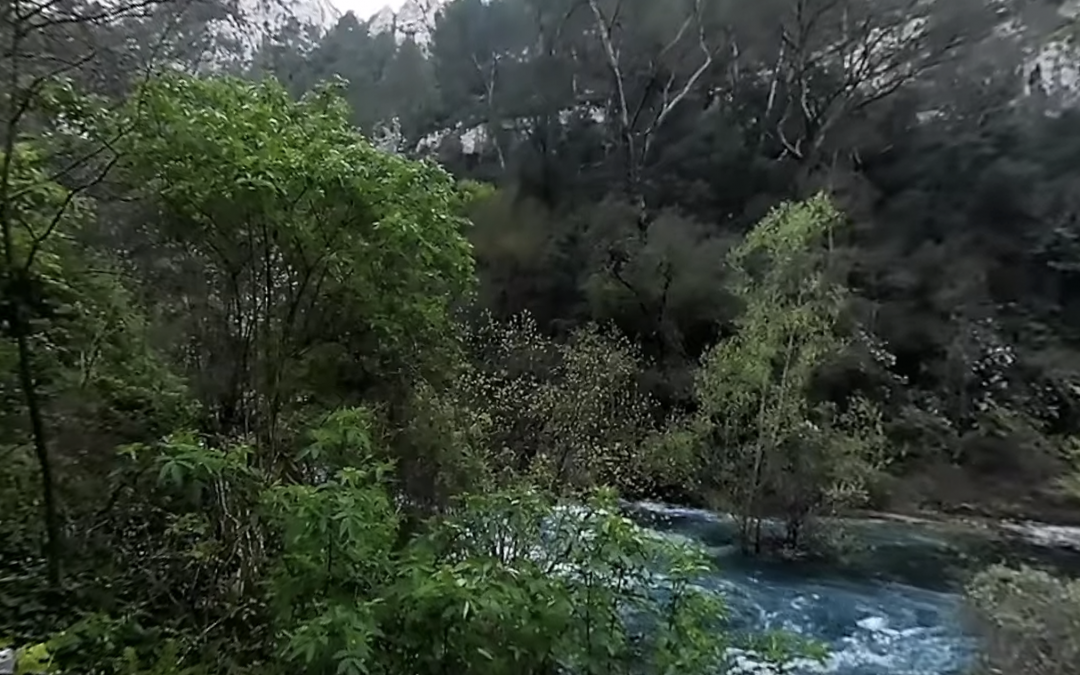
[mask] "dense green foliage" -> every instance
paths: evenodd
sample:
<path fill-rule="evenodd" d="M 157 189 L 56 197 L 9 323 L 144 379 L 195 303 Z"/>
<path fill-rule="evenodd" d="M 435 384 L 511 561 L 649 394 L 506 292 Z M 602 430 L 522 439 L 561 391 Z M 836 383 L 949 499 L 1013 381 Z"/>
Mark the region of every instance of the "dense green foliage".
<path fill-rule="evenodd" d="M 461 212 L 478 193 L 434 166 L 380 153 L 349 129 L 340 100 L 324 91 L 296 104 L 276 85 L 170 75 L 151 79 L 124 105 L 94 120 L 108 130 L 123 126 L 110 186 L 156 226 L 138 226 L 152 251 L 115 263 L 181 292 L 122 298 L 122 277 L 80 264 L 95 223 L 71 189 L 45 178 L 32 151 L 16 147 L 5 227 L 33 238 L 5 237 L 10 297 L 20 320 L 11 372 L 33 374 L 12 389 L 11 443 L 6 446 L 5 504 L 25 518 L 6 522 L 5 553 L 5 619 L 20 644 L 48 639 L 37 657 L 63 672 L 176 672 L 184 666 L 233 671 L 266 667 L 340 673 L 623 671 L 652 663 L 657 672 L 710 672 L 722 663 L 724 642 L 712 632 L 721 613 L 715 598 L 689 585 L 707 565 L 701 555 L 651 537 L 615 512 L 612 499 L 591 502 L 585 515 L 560 519 L 554 492 L 512 486 L 532 472 L 511 462 L 506 475 L 491 450 L 495 436 L 458 421 L 476 413 L 498 429 L 528 413 L 501 410 L 497 373 L 485 386 L 470 379 L 466 348 L 452 321 L 451 304 L 467 299 L 472 261 Z M 600 408 L 576 424 L 562 394 L 537 385 L 533 414 L 568 420 L 542 436 L 567 467 L 576 441 L 594 438 L 604 452 L 604 399 L 635 370 L 596 333 L 583 333 L 562 356 L 566 384 L 576 394 L 591 391 Z M 50 431 L 89 423 L 57 404 L 70 398 L 117 412 L 146 422 L 107 439 L 130 441 L 117 456 Z M 432 448 L 463 453 L 446 471 L 472 472 L 467 482 L 446 485 L 435 513 L 424 491 L 409 492 L 416 471 L 396 453 Z M 34 505 L 46 499 L 44 579 L 34 573 Z M 441 411 L 462 438 L 410 439 L 413 423 L 437 423 Z M 111 369 L 117 399 L 91 388 L 95 358 Z M 20 413 L 41 423 L 24 435 L 45 447 L 34 465 L 21 442 Z M 528 330 L 510 333 L 509 357 L 530 351 Z M 169 328 L 170 336 L 139 333 L 149 314 Z M 666 569 L 670 592 L 658 596 L 650 574 Z M 60 317 L 38 308 L 49 303 L 71 305 Z M 635 629 L 625 613 L 640 614 L 651 630 Z M 36 485 L 28 478 L 44 469 L 55 478 Z M 97 236 L 126 236 L 125 223 Z"/>
<path fill-rule="evenodd" d="M 707 453 L 703 462 L 690 462 L 695 471 L 702 463 L 724 506 L 742 517 L 743 541 L 760 549 L 760 521 L 769 515 L 782 514 L 787 520 L 789 545 L 797 547 L 800 529 L 810 514 L 865 504 L 867 484 L 884 459 L 878 413 L 861 400 L 845 400 L 843 411 L 807 396 L 815 373 L 844 350 L 845 342 L 839 331 L 839 320 L 846 298 L 844 289 L 828 276 L 830 251 L 824 248 L 841 216 L 821 194 L 801 205 L 782 205 L 758 225 L 729 254 L 733 293 L 744 305 L 732 336 L 706 352 L 695 389 L 696 413 L 679 440 Z"/>
<path fill-rule="evenodd" d="M 1073 673 L 1080 653 L 1077 637 L 1080 626 L 1080 581 L 1056 578 L 1043 571 L 1029 568 L 1010 569 L 995 565 L 972 580 L 967 596 L 975 629 L 986 638 L 986 650 L 981 663 L 987 673 L 1006 671 L 1013 669 L 1036 674 Z"/>
<path fill-rule="evenodd" d="M 619 515 L 617 497 L 693 501 L 736 514 L 747 552 L 788 552 L 813 545 L 805 531 L 816 517 L 858 508 L 943 509 L 1076 518 L 1079 255 L 1076 222 L 1080 122 L 1066 89 L 1052 89 L 1028 55 L 1064 33 L 1050 3 L 785 0 L 733 3 L 705 0 L 450 0 L 421 32 L 378 31 L 349 13 L 324 30 L 291 17 L 257 26 L 235 2 L 48 2 L 0 2 L 0 633 L 20 647 L 20 668 L 68 673 L 557 674 L 687 675 L 723 672 L 729 652 L 722 599 L 695 584 L 709 566 L 702 551 L 653 536 Z M 996 571 L 977 581 L 971 594 L 988 632 L 1022 649 L 1032 600 Z M 766 541 L 761 522 L 775 517 L 787 526 L 782 541 Z M 810 648 L 787 636 L 770 659 Z M 1011 667 L 1035 667 L 1019 652 L 997 656 Z"/>
<path fill-rule="evenodd" d="M 814 376 L 811 407 L 832 403 L 833 415 L 847 415 L 847 400 L 859 400 L 868 433 L 888 447 L 888 473 L 844 490 L 866 494 L 877 507 L 973 510 L 998 515 L 1071 519 L 1075 504 L 1055 482 L 1066 469 L 1063 440 L 1076 430 L 1075 389 L 1073 198 L 1077 122 L 1067 77 L 1031 56 L 1062 36 L 1055 2 L 947 3 L 769 0 L 748 8 L 720 2 L 651 3 L 647 2 L 490 2 L 447 2 L 417 37 L 400 27 L 394 36 L 347 15 L 313 43 L 293 44 L 299 60 L 278 60 L 271 70 L 299 92 L 325 77 L 344 76 L 356 123 L 405 156 L 435 156 L 455 174 L 495 182 L 501 194 L 470 209 L 481 303 L 501 321 L 529 312 L 541 332 L 560 340 L 583 324 L 613 324 L 637 345 L 642 364 L 641 384 L 664 420 L 696 409 L 695 368 L 746 320 L 727 253 L 777 204 L 825 192 L 850 222 L 830 238 L 830 281 L 848 289 L 836 322 L 846 347 Z M 680 478 L 672 485 L 647 480 L 643 494 L 697 500 L 713 486 L 688 491 Z M 1074 56 L 1066 51 L 1059 65 L 1068 74 Z"/>

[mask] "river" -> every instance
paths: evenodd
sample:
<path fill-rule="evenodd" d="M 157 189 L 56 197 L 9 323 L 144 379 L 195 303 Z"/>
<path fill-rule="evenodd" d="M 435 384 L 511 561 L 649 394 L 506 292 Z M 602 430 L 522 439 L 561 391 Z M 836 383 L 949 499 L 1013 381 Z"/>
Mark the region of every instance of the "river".
<path fill-rule="evenodd" d="M 958 675 L 966 670 L 978 645 L 965 633 L 960 618 L 959 585 L 968 571 L 998 560 L 1040 562 L 1061 568 L 1080 569 L 1080 555 L 1057 548 L 1000 541 L 972 531 L 937 530 L 924 526 L 876 521 L 849 521 L 835 525 L 856 543 L 848 565 L 767 564 L 745 559 L 732 544 L 734 532 L 732 521 L 708 512 L 650 503 L 631 504 L 630 515 L 643 526 L 675 536 L 692 538 L 710 549 L 720 571 L 703 584 L 724 595 L 729 607 L 733 631 L 785 629 L 826 642 L 830 651 L 827 662 L 796 664 L 793 674 L 828 673 L 835 675 Z M 737 657 L 743 673 L 761 672 L 752 657 Z"/>

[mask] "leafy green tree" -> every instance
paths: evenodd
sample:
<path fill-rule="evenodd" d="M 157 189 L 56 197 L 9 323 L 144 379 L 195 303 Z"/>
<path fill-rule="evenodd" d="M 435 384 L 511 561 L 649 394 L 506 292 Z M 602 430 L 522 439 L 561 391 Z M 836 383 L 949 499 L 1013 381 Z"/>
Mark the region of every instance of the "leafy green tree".
<path fill-rule="evenodd" d="M 15 352 L 13 359 L 24 406 L 42 481 L 41 498 L 45 527 L 49 582 L 56 587 L 60 584 L 61 526 L 55 486 L 54 465 L 49 452 L 46 425 L 34 356 L 33 331 L 34 322 L 54 311 L 44 290 L 50 281 L 56 284 L 59 264 L 55 252 L 41 249 L 46 243 L 55 245 L 54 231 L 61 222 L 75 217 L 75 210 L 67 208 L 74 196 L 49 179 L 39 166 L 34 166 L 35 159 L 30 148 L 9 142 L 2 157 L 3 171 L 0 199 L 0 228 L 3 236 L 4 308 L 5 336 L 14 342 Z"/>
<path fill-rule="evenodd" d="M 114 257 L 89 246 L 96 213 L 90 194 L 99 191 L 112 164 L 108 147 L 116 135 L 99 133 L 94 124 L 102 106 L 128 93 L 132 84 L 161 61 L 177 56 L 164 25 L 205 26 L 206 14 L 193 17 L 173 3 L 136 1 L 101 4 L 78 1 L 59 3 L 10 2 L 0 7 L 0 168 L 0 226 L 3 248 L 4 332 L 16 354 L 11 372 L 18 372 L 21 395 L 17 410 L 25 416 L 42 477 L 42 504 L 49 551 L 49 576 L 55 588 L 59 585 L 61 518 L 55 487 L 56 480 L 51 434 L 66 439 L 108 436 L 104 419 L 93 431 L 74 422 L 88 423 L 87 409 L 98 404 L 107 410 L 124 388 L 146 385 L 138 379 L 157 368 L 139 336 L 142 318 L 125 306 L 124 291 L 115 278 Z M 128 365 L 111 359 L 126 347 L 132 349 Z M 159 371 L 163 391 L 176 382 Z M 212 2 L 201 3 L 211 14 L 222 6 Z M 126 365 L 135 379 L 121 382 Z"/>
<path fill-rule="evenodd" d="M 184 285 L 184 296 L 161 311 L 178 314 L 183 340 L 174 344 L 222 433 L 254 436 L 270 465 L 281 458 L 281 420 L 323 397 L 362 392 L 364 379 L 399 372 L 403 385 L 434 371 L 451 332 L 449 308 L 470 287 L 472 262 L 462 217 L 463 199 L 451 177 L 434 165 L 409 161 L 377 151 L 350 126 L 348 108 L 330 86 L 294 102 L 278 83 L 251 84 L 235 79 L 166 76 L 149 82 L 121 120 L 131 131 L 123 137 L 124 169 L 133 192 L 158 212 L 161 249 L 182 251 L 181 265 L 172 281 Z"/>
<path fill-rule="evenodd" d="M 0 267 L 6 285 L 3 342 L 0 347 L 5 366 L 0 386 L 7 407 L 3 416 L 5 462 L 11 463 L 1 490 L 5 507 L 24 516 L 5 520 L 3 530 L 12 542 L 7 554 L 16 560 L 40 530 L 44 535 L 51 591 L 59 591 L 60 557 L 72 546 L 81 545 L 77 524 L 99 507 L 101 483 L 113 469 L 112 452 L 117 444 L 145 440 L 186 422 L 191 411 L 184 386 L 150 342 L 148 321 L 121 280 L 121 270 L 110 256 L 86 245 L 88 225 L 93 221 L 92 203 L 49 178 L 44 157 L 33 144 L 21 144 L 8 168 L 9 199 L 5 211 L 4 258 Z M 42 489 L 29 492 L 22 486 L 28 470 L 21 457 L 28 446 L 33 447 Z M 36 551 L 23 559 L 20 573 L 28 589 L 35 588 Z M 41 507 L 44 516 L 41 529 L 26 508 Z M 70 564 L 78 573 L 82 565 Z"/>
<path fill-rule="evenodd" d="M 691 427 L 706 445 L 704 463 L 713 487 L 718 489 L 724 504 L 741 517 L 743 544 L 761 550 L 761 520 L 778 507 L 785 508 L 791 525 L 797 525 L 809 507 L 829 507 L 866 479 L 861 463 L 875 460 L 876 443 L 839 443 L 827 433 L 830 427 L 843 428 L 811 396 L 811 384 L 819 368 L 842 351 L 846 342 L 840 333 L 846 290 L 830 276 L 828 245 L 842 217 L 823 194 L 805 202 L 781 205 L 748 234 L 728 257 L 735 276 L 733 292 L 744 303 L 744 311 L 735 321 L 735 334 L 706 353 L 695 391 L 699 407 Z M 853 419 L 858 430 L 875 421 L 873 411 Z"/>

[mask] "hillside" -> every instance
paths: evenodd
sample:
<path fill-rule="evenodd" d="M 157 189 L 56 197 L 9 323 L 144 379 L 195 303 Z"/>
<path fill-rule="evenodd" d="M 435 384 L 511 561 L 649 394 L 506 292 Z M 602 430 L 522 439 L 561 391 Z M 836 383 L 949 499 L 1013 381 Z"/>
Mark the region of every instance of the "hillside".
<path fill-rule="evenodd" d="M 1080 523 L 1080 127 L 1072 56 L 1076 14 L 1046 0 L 754 0 L 456 0 L 363 19 L 318 3 L 0 2 L 0 537 L 0 662 L 28 673 L 159 675 L 711 675 L 744 671 L 954 675 L 985 660 L 986 672 L 1075 675 L 1080 597 L 1061 541 L 1028 541 L 1022 554 L 997 547 L 1072 530 L 1003 522 L 1005 518 Z M 953 545 L 925 526 L 945 512 L 1016 535 Z M 1049 566 L 1051 570 L 982 568 L 1002 560 Z M 860 548 L 879 563 L 847 565 Z M 848 517 L 890 512 L 891 522 Z M 968 587 L 942 587 L 963 571 Z"/>
<path fill-rule="evenodd" d="M 813 4 L 777 0 L 773 9 L 729 15 L 694 2 L 668 17 L 625 2 L 617 23 L 604 28 L 610 9 L 602 2 L 571 10 L 519 0 L 485 3 L 459 0 L 422 22 L 432 31 L 415 33 L 416 17 L 432 15 L 412 5 L 396 21 L 384 12 L 365 25 L 332 28 L 303 64 L 303 82 L 334 74 L 347 77 L 358 124 L 394 152 L 435 157 L 460 175 L 497 182 L 520 195 L 507 213 L 484 215 L 473 234 L 481 266 L 481 292 L 500 316 L 529 310 L 549 332 L 585 321 L 613 321 L 642 346 L 651 362 L 650 385 L 667 406 L 682 407 L 688 395 L 686 371 L 732 313 L 724 296 L 700 291 L 723 278 L 707 261 L 772 202 L 829 185 L 857 226 L 848 236 L 850 281 L 860 299 L 858 311 L 891 360 L 858 386 L 893 391 L 889 425 L 908 449 L 897 469 L 904 478 L 887 490 L 899 503 L 946 509 L 979 503 L 991 513 L 1037 512 L 1062 519 L 1053 480 L 1062 460 L 1055 450 L 1030 448 L 1043 428 L 1071 429 L 1074 349 L 1060 331 L 1070 312 L 1067 297 L 1045 301 L 1045 283 L 1063 291 L 1062 268 L 1046 261 L 1047 247 L 1064 246 L 1061 205 L 1039 188 L 1012 191 L 1041 181 L 1043 133 L 1060 134 L 1071 125 L 1077 88 L 1067 30 L 1075 9 L 1032 2 L 926 4 L 900 1 L 868 6 L 845 2 L 848 14 L 806 15 Z M 586 206 L 606 193 L 644 205 L 647 228 L 631 237 L 624 224 L 637 206 L 610 222 L 594 221 Z M 501 218 L 531 222 L 502 233 Z M 938 182 L 968 200 L 938 196 Z M 1011 453 L 1041 457 L 1014 466 Z M 971 153 L 992 153 L 974 166 L 967 164 Z M 515 215 L 524 200 L 539 212 Z M 992 209 L 978 195 L 1006 201 Z M 1024 432 L 1013 427 L 1024 408 Z"/>

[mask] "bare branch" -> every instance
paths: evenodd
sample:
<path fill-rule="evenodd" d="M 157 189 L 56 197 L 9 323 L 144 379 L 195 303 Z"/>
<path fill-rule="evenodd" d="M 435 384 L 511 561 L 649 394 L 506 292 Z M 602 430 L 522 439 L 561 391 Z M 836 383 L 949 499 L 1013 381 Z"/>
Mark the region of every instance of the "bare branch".
<path fill-rule="evenodd" d="M 703 61 L 687 80 L 681 89 L 661 110 L 649 132 L 655 131 L 661 127 L 671 113 L 687 96 L 694 89 L 701 78 L 709 69 L 712 65 L 714 60 L 714 52 L 707 46 L 704 26 L 700 26 L 699 31 L 699 46 L 703 54 Z"/>
<path fill-rule="evenodd" d="M 956 35 L 941 44 L 931 44 L 935 28 L 918 25 L 919 21 L 932 22 L 934 8 L 924 8 L 918 0 L 881 4 L 867 0 L 794 0 L 789 20 L 780 22 L 779 55 L 766 109 L 771 114 L 782 83 L 786 99 L 783 112 L 776 126 L 776 135 L 786 154 L 805 160 L 816 153 L 839 122 L 849 115 L 890 96 L 948 58 L 961 43 Z M 831 72 L 836 84 L 826 90 L 813 82 L 812 74 L 817 71 Z M 790 123 L 797 120 L 799 124 L 798 137 L 792 139 Z"/>
<path fill-rule="evenodd" d="M 493 53 L 490 69 L 485 70 L 474 53 L 469 56 L 483 84 L 485 91 L 485 104 L 487 108 L 487 118 L 489 141 L 494 145 L 501 170 L 506 170 L 506 160 L 498 136 L 495 132 L 496 116 L 494 96 L 499 63 L 499 55 Z"/>
<path fill-rule="evenodd" d="M 640 174 L 656 135 L 679 105 L 697 88 L 701 80 L 712 66 L 718 51 L 709 47 L 702 15 L 702 0 L 695 0 L 692 10 L 681 21 L 673 36 L 665 41 L 654 57 L 649 60 L 649 69 L 643 73 L 626 73 L 620 58 L 620 51 L 613 34 L 614 20 L 606 18 L 597 0 L 588 0 L 605 60 L 613 80 L 616 120 L 627 161 L 627 185 L 629 196 L 640 204 L 644 203 L 640 183 Z M 678 69 L 671 67 L 666 75 L 661 74 L 665 58 L 685 42 L 696 21 L 697 25 L 697 45 L 702 53 L 701 61 L 681 83 Z M 631 109 L 628 92 L 631 76 L 645 83 L 635 106 Z M 653 110 L 650 121 L 642 123 L 642 116 L 651 106 Z"/>
<path fill-rule="evenodd" d="M 68 190 L 62 203 L 57 207 L 55 212 L 44 232 L 35 235 L 25 261 L 24 267 L 27 271 L 32 267 L 34 260 L 41 247 L 52 234 L 66 215 L 77 198 L 81 193 L 102 182 L 120 157 L 114 157 L 98 174 L 94 180 Z"/>
<path fill-rule="evenodd" d="M 697 13 L 700 9 L 700 1 L 695 3 L 695 13 L 688 15 L 681 25 L 676 34 L 660 52 L 656 60 L 659 61 L 671 50 L 681 42 L 683 37 L 697 17 Z"/>
<path fill-rule="evenodd" d="M 613 43 L 611 25 L 605 18 L 596 0 L 587 0 L 594 16 L 596 25 L 609 67 L 612 73 L 618 99 L 620 120 L 625 130 L 630 127 L 630 115 L 626 97 L 624 80 L 618 55 Z"/>

